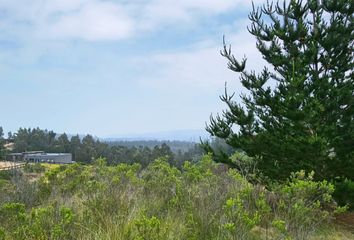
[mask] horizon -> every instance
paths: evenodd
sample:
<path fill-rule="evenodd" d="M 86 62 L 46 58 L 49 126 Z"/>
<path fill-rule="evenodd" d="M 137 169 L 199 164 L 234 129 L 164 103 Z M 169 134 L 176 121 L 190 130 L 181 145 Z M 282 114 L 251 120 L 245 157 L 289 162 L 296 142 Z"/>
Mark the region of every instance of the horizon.
<path fill-rule="evenodd" d="M 200 139 L 206 140 L 211 138 L 210 134 L 206 130 L 192 129 L 184 129 L 168 131 L 152 132 L 145 132 L 121 134 L 114 134 L 102 136 L 91 134 L 93 133 L 81 133 L 61 132 L 57 132 L 50 129 L 43 129 L 36 127 L 30 129 L 34 129 L 38 128 L 45 131 L 53 131 L 56 135 L 58 137 L 63 134 L 65 134 L 70 138 L 74 136 L 78 136 L 81 138 L 88 135 L 92 136 L 94 138 L 104 142 L 117 141 L 125 141 L 129 142 L 140 141 L 171 141 L 186 142 L 195 143 L 200 142 Z M 3 131 L 5 139 L 7 139 L 8 132 Z M 18 131 L 10 132 L 13 134 L 17 132 Z"/>
<path fill-rule="evenodd" d="M 142 134 L 193 129 L 203 130 L 210 115 L 220 113 L 224 107 L 218 96 L 224 92 L 225 81 L 230 92 L 236 91 L 236 96 L 243 90 L 236 74 L 227 69 L 227 61 L 221 57 L 219 51 L 222 47 L 222 37 L 226 35 L 226 42 L 231 44 L 236 57 L 241 58 L 245 55 L 248 59 L 248 68 L 258 70 L 264 66 L 264 62 L 257 51 L 254 38 L 246 31 L 249 24 L 247 16 L 252 8 L 251 2 L 226 0 L 214 1 L 202 1 L 198 0 L 177 2 L 155 0 L 134 2 L 91 0 L 55 0 L 49 1 L 31 0 L 29 4 L 23 5 L 19 0 L 9 1 L 0 1 L 0 63 L 2 90 L 0 96 L 4 116 L 0 122 L 5 132 L 16 132 L 20 127 L 48 129 L 60 133 L 70 133 L 91 134 L 95 136 Z M 254 1 L 257 6 L 266 1 Z"/>

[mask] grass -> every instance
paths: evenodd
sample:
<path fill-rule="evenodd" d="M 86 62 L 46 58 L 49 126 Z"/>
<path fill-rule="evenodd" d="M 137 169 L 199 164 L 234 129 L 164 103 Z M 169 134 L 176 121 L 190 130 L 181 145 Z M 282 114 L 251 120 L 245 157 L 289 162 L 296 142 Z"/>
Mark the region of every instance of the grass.
<path fill-rule="evenodd" d="M 343 226 L 338 224 L 334 224 L 333 226 L 326 226 L 326 228 L 320 229 L 317 234 L 316 236 L 313 236 L 309 239 L 312 240 L 353 240 L 354 238 L 354 231 L 347 228 Z"/>

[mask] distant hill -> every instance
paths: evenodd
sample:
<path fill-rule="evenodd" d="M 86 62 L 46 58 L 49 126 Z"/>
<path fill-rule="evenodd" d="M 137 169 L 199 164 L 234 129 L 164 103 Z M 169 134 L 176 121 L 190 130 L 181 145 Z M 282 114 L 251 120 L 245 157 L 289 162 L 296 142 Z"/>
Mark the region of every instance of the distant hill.
<path fill-rule="evenodd" d="M 160 146 L 163 144 L 167 144 L 170 148 L 172 152 L 176 154 L 180 151 L 182 153 L 184 153 L 196 147 L 197 143 L 193 142 L 184 141 L 180 141 L 174 140 L 175 141 L 165 140 L 161 140 L 163 141 L 157 140 L 132 140 L 128 141 L 124 140 L 115 140 L 113 141 L 104 141 L 110 146 L 121 146 L 130 148 L 137 147 L 135 148 L 142 147 L 147 147 L 151 149 L 152 149 L 156 146 Z"/>
<path fill-rule="evenodd" d="M 108 142 L 115 141 L 147 141 L 151 140 L 162 141 L 178 141 L 195 142 L 199 142 L 201 137 L 203 139 L 207 139 L 209 138 L 209 134 L 204 130 L 176 130 L 176 131 L 154 132 L 151 133 L 135 134 L 113 135 L 109 136 L 100 139 L 103 141 L 110 141 Z"/>

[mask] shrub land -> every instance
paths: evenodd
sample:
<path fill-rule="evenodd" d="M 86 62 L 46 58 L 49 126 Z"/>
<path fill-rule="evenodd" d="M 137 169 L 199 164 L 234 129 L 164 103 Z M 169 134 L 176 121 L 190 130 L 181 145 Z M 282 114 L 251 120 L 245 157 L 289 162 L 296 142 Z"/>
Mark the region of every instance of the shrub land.
<path fill-rule="evenodd" d="M 252 184 L 236 170 L 227 168 L 223 165 L 213 162 L 210 155 L 205 155 L 199 163 L 186 162 L 181 170 L 171 166 L 166 158 L 159 158 L 144 168 L 137 164 L 120 164 L 116 166 L 108 166 L 104 159 L 99 159 L 92 165 L 73 164 L 47 169 L 44 174 L 39 172 L 44 170 L 36 165 L 35 169 L 41 177 L 34 181 L 28 181 L 24 173 L 19 170 L 1 173 L 0 190 L 0 239 L 140 239 L 152 240 L 179 239 L 327 239 L 335 233 L 333 227 L 329 227 L 335 213 L 344 209 L 336 206 L 332 198 L 334 186 L 326 181 L 313 181 L 313 173 L 300 172 L 293 174 L 284 184 L 276 184 L 268 189 L 259 184 Z M 347 239 L 354 237 L 347 231 Z M 340 239 L 345 239 L 345 235 L 340 235 Z"/>

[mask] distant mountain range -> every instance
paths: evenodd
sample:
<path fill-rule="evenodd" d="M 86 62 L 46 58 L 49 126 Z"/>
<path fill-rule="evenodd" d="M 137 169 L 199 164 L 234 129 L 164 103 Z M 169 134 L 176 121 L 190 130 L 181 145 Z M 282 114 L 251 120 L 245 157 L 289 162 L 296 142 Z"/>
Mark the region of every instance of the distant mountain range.
<path fill-rule="evenodd" d="M 157 132 L 138 134 L 131 134 L 113 135 L 105 137 L 100 139 L 104 141 L 146 141 L 150 140 L 167 141 L 167 140 L 172 141 L 178 141 L 199 142 L 200 138 L 205 139 L 209 139 L 210 137 L 209 133 L 204 130 L 197 130 L 193 129 L 195 130 L 179 130 L 171 131 Z"/>

